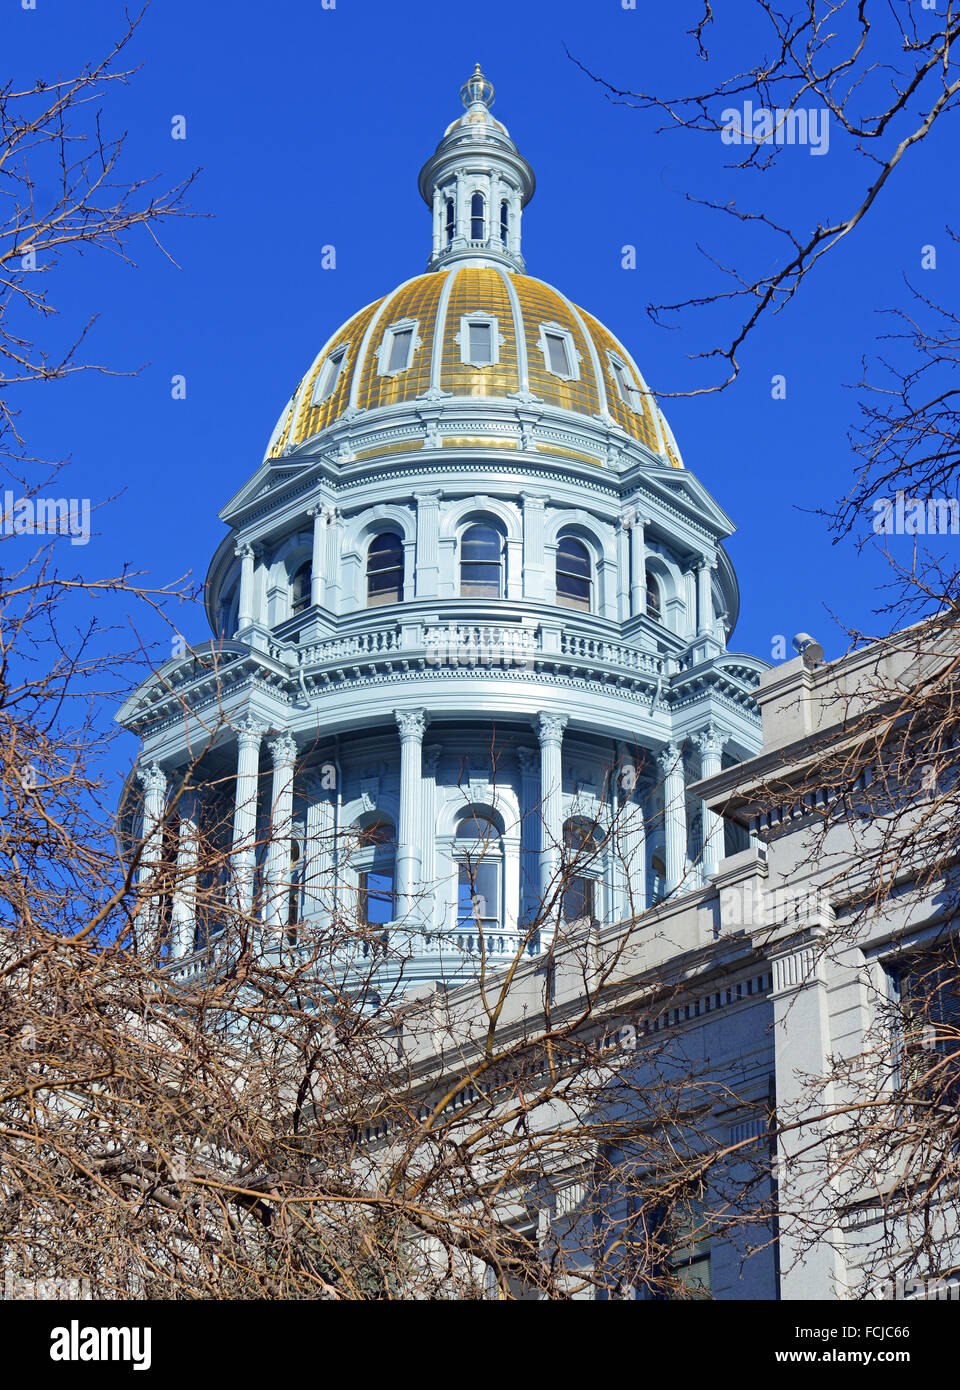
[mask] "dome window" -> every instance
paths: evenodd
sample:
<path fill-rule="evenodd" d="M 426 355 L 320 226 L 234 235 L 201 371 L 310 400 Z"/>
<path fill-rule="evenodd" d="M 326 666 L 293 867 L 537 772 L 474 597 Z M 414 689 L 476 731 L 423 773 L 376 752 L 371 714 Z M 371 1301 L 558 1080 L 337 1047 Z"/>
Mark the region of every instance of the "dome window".
<path fill-rule="evenodd" d="M 500 205 L 500 239 L 504 247 L 508 245 L 509 225 L 509 205 L 507 201 L 503 200 Z"/>
<path fill-rule="evenodd" d="M 564 380 L 572 380 L 579 379 L 579 358 L 572 335 L 567 329 L 557 323 L 540 324 L 540 334 L 538 344 L 543 355 L 545 368 L 552 374 Z"/>
<path fill-rule="evenodd" d="M 476 367 L 484 367 L 496 364 L 499 358 L 500 337 L 497 318 L 485 314 L 473 314 L 461 318 L 460 331 L 453 340 L 460 345 L 462 363 Z"/>
<path fill-rule="evenodd" d="M 558 604 L 587 612 L 591 611 L 591 566 L 589 553 L 585 545 L 574 537 L 566 536 L 560 539 L 557 550 L 556 567 L 556 591 Z"/>
<path fill-rule="evenodd" d="M 309 560 L 301 564 L 292 576 L 290 590 L 290 606 L 291 616 L 295 616 L 305 611 L 311 606 L 312 575 L 312 566 Z"/>
<path fill-rule="evenodd" d="M 461 541 L 460 577 L 460 596 L 467 598 L 499 598 L 503 596 L 503 542 L 500 533 L 492 526 L 485 524 L 474 524 L 464 532 Z"/>
<path fill-rule="evenodd" d="M 379 375 L 384 376 L 394 376 L 410 368 L 413 356 L 421 341 L 417 334 L 417 322 L 410 319 L 404 319 L 388 328 L 378 351 Z"/>
<path fill-rule="evenodd" d="M 311 405 L 318 405 L 330 397 L 333 393 L 336 387 L 347 356 L 347 344 L 336 348 L 326 358 L 317 377 L 311 401 Z"/>
<path fill-rule="evenodd" d="M 651 572 L 647 569 L 645 582 L 646 600 L 646 611 L 648 616 L 657 622 L 662 621 L 662 605 L 660 587 L 658 581 Z"/>
<path fill-rule="evenodd" d="M 455 213 L 455 200 L 451 197 L 447 197 L 445 201 L 445 230 L 446 244 L 450 245 L 453 241 L 455 233 L 456 224 Z"/>
<path fill-rule="evenodd" d="M 486 231 L 485 200 L 483 195 L 479 192 L 472 195 L 471 202 L 471 240 L 481 242 L 486 240 Z"/>
<path fill-rule="evenodd" d="M 387 531 L 375 537 L 370 544 L 367 557 L 367 606 L 372 607 L 401 602 L 403 594 L 404 566 L 404 550 L 401 536 Z"/>
<path fill-rule="evenodd" d="M 610 362 L 621 399 L 628 408 L 635 412 L 639 411 L 641 407 L 640 392 L 634 383 L 624 362 L 610 353 Z"/>

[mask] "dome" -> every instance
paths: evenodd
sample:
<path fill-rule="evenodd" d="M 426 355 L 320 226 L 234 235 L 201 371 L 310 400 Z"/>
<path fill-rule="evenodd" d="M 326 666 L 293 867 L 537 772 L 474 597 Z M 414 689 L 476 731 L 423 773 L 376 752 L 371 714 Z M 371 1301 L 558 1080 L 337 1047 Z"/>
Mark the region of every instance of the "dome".
<path fill-rule="evenodd" d="M 630 354 L 608 329 L 551 285 L 496 263 L 455 261 L 412 279 L 360 311 L 329 337 L 285 409 L 270 441 L 266 456 L 272 459 L 307 442 L 347 415 L 412 403 L 430 393 L 430 397 L 528 399 L 617 427 L 675 468 L 683 466 L 672 432 Z M 470 328 L 479 325 L 483 334 L 480 353 L 471 351 Z M 391 346 L 402 333 L 403 357 L 394 354 Z"/>

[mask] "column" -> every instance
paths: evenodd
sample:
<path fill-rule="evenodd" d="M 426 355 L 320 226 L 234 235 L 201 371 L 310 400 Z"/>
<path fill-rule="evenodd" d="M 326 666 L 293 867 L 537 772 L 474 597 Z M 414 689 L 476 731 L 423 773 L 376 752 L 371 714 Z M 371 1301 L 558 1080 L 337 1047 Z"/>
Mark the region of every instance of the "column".
<path fill-rule="evenodd" d="M 469 208 L 465 206 L 466 202 L 464 190 L 464 175 L 457 173 L 456 178 L 455 239 L 466 240 L 469 235 Z"/>
<path fill-rule="evenodd" d="M 439 596 L 439 518 L 440 492 L 426 492 L 414 494 L 417 509 L 415 596 L 419 599 Z"/>
<path fill-rule="evenodd" d="M 163 828 L 166 804 L 167 779 L 159 765 L 155 761 L 137 769 L 136 776 L 143 789 L 143 805 L 140 856 L 137 872 L 137 883 L 143 896 L 148 898 L 145 919 L 149 929 L 155 929 L 158 923 L 159 897 L 154 891 L 153 901 L 149 901 L 149 884 L 155 883 L 162 862 L 163 850 Z"/>
<path fill-rule="evenodd" d="M 325 574 L 326 580 L 325 606 L 333 613 L 339 613 L 341 609 L 340 595 L 341 591 L 341 572 L 340 559 L 343 525 L 343 519 L 339 507 L 327 508 L 327 536 Z"/>
<path fill-rule="evenodd" d="M 508 237 L 510 254 L 519 259 L 521 240 L 520 232 L 521 212 L 521 200 L 517 193 L 513 192 L 508 200 L 510 204 L 509 215 L 509 232 Z"/>
<path fill-rule="evenodd" d="M 175 883 L 171 916 L 170 956 L 178 960 L 195 949 L 197 908 L 196 895 L 196 877 L 199 854 L 199 796 L 195 789 L 182 789 L 177 799 L 180 820 L 179 825 Z"/>
<path fill-rule="evenodd" d="M 437 256 L 440 252 L 442 244 L 443 216 L 443 198 L 440 188 L 436 186 L 434 190 L 433 203 L 433 255 Z"/>
<path fill-rule="evenodd" d="M 399 824 L 397 828 L 396 884 L 397 894 L 397 916 L 399 921 L 410 913 L 418 886 L 421 866 L 420 845 L 420 823 L 422 760 L 422 742 L 427 722 L 426 710 L 421 708 L 408 711 L 394 711 L 400 734 L 401 752 Z"/>
<path fill-rule="evenodd" d="M 630 523 L 628 518 L 620 517 L 617 522 L 616 533 L 618 579 L 617 588 L 617 608 L 620 621 L 624 621 L 630 617 L 630 598 L 631 594 L 630 577 Z"/>
<path fill-rule="evenodd" d="M 833 1118 L 791 1129 L 778 1139 L 779 1231 L 781 1254 L 781 1298 L 788 1300 L 835 1300 L 842 1297 L 846 1279 L 843 1230 L 828 1230 L 811 1245 L 805 1213 L 839 1199 L 829 1180 L 829 1148 L 832 1132 L 844 1119 Z M 779 1115 L 787 1119 L 805 1111 L 830 1113 L 836 1102 L 834 1084 L 826 1080 L 813 1107 L 809 1093 L 809 1077 L 828 1077 L 833 1050 L 822 944 L 815 933 L 812 940 L 793 939 L 772 961 L 773 985 L 771 995 L 777 1102 Z"/>
<path fill-rule="evenodd" d="M 670 742 L 659 756 L 658 763 L 663 782 L 666 875 L 666 894 L 673 893 L 683 882 L 686 867 L 687 827 L 685 796 L 685 783 L 682 751 L 679 745 Z"/>
<path fill-rule="evenodd" d="M 327 513 L 325 508 L 318 504 L 309 509 L 308 515 L 313 521 L 313 534 L 311 576 L 311 606 L 317 606 L 323 603 L 324 593 L 326 534 Z"/>
<path fill-rule="evenodd" d="M 696 565 L 697 579 L 697 600 L 698 618 L 697 627 L 698 635 L 713 636 L 714 621 L 712 591 L 713 564 L 705 557 Z"/>
<path fill-rule="evenodd" d="M 233 868 L 234 902 L 237 911 L 246 916 L 252 911 L 255 871 L 256 833 L 260 743 L 266 730 L 264 725 L 248 715 L 237 727 L 238 752 L 231 859 Z"/>
<path fill-rule="evenodd" d="M 489 189 L 487 204 L 487 245 L 499 245 L 500 235 L 500 214 L 499 209 L 501 200 L 499 175 L 494 171 L 490 176 Z"/>
<path fill-rule="evenodd" d="M 533 600 L 543 600 L 545 593 L 545 563 L 544 540 L 545 518 L 545 498 L 525 492 L 521 494 L 523 507 L 523 596 Z"/>
<path fill-rule="evenodd" d="M 562 780 L 562 736 L 568 721 L 567 715 L 540 714 L 539 719 L 539 733 L 541 761 L 540 810 L 541 832 L 540 871 L 540 889 L 541 901 L 546 902 L 557 890 L 556 874 L 560 859 L 563 823 Z"/>
<path fill-rule="evenodd" d="M 245 542 L 236 547 L 235 554 L 241 561 L 241 572 L 238 614 L 238 626 L 241 630 L 255 621 L 255 576 L 256 554 L 254 546 Z"/>
<path fill-rule="evenodd" d="M 521 854 L 520 888 L 521 900 L 520 918 L 523 923 L 535 918 L 539 893 L 539 854 L 541 847 L 540 790 L 540 762 L 538 752 L 531 748 L 521 747 L 516 751 L 520 772 Z"/>
<path fill-rule="evenodd" d="M 644 810 L 639 789 L 635 788 L 629 794 L 625 792 L 620 814 L 619 841 L 622 869 L 627 885 L 627 909 L 629 915 L 634 916 L 643 912 L 647 905 L 646 882 L 646 832 Z"/>
<path fill-rule="evenodd" d="M 304 894 L 304 919 L 307 923 L 326 919 L 335 912 L 335 825 L 334 806 L 329 794 L 328 774 L 315 768 L 301 775 L 301 788 L 307 800 L 303 874 Z"/>
<path fill-rule="evenodd" d="M 723 820 L 709 809 L 706 802 L 701 802 L 701 817 L 703 829 L 702 874 L 705 882 L 717 873 L 720 861 L 723 857 Z M 697 735 L 695 740 L 700 754 L 700 778 L 713 777 L 720 772 L 722 764 L 722 754 L 725 738 L 715 724 L 711 723 Z"/>
<path fill-rule="evenodd" d="M 421 849 L 421 880 L 428 896 L 427 903 L 436 901 L 437 880 L 435 858 L 437 803 L 436 785 L 437 779 L 437 767 L 442 750 L 439 745 L 430 745 L 423 749 L 422 762 L 422 796 L 420 841 Z M 430 919 L 426 924 L 428 930 L 436 928 L 436 922 Z"/>
<path fill-rule="evenodd" d="M 632 518 L 630 523 L 631 577 L 631 615 L 635 616 L 646 613 L 646 572 L 645 521 L 638 511 Z"/>
<path fill-rule="evenodd" d="M 268 744 L 273 764 L 270 834 L 266 865 L 266 882 L 264 920 L 269 927 L 279 929 L 287 924 L 290 865 L 290 839 L 292 827 L 294 767 L 296 755 L 296 742 L 289 733 L 283 733 Z"/>

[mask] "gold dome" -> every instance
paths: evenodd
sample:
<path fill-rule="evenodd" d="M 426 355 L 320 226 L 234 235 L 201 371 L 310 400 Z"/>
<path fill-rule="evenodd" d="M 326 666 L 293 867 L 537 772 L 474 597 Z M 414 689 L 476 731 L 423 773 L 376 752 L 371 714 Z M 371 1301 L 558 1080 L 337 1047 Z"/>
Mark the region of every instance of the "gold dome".
<path fill-rule="evenodd" d="M 549 406 L 611 422 L 678 469 L 683 466 L 672 432 L 630 354 L 604 326 L 545 282 L 495 265 L 458 264 L 418 276 L 360 311 L 330 337 L 286 407 L 268 447 L 267 458 L 277 457 L 289 446 L 299 446 L 332 425 L 349 410 L 372 411 L 414 401 L 432 389 L 452 397 L 507 398 L 527 391 Z M 493 323 L 497 342 L 493 363 L 477 367 L 465 361 L 461 342 L 463 321 L 480 316 Z M 405 370 L 385 375 L 382 348 L 393 325 L 413 327 L 412 350 Z M 572 351 L 569 377 L 551 372 L 543 335 L 558 329 Z M 317 387 L 329 359 L 344 354 L 333 387 L 319 400 Z"/>

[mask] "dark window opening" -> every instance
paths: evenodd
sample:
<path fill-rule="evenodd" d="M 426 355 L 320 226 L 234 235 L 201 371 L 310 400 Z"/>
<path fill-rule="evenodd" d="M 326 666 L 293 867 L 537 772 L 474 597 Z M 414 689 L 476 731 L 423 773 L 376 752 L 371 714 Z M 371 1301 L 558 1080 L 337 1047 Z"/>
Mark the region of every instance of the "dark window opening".
<path fill-rule="evenodd" d="M 403 543 L 399 535 L 387 532 L 379 535 L 371 541 L 367 556 L 367 606 L 379 606 L 402 601 L 404 570 L 404 552 Z"/>
<path fill-rule="evenodd" d="M 496 529 L 486 524 L 475 524 L 467 529 L 461 540 L 460 591 L 462 597 L 479 598 L 502 598 L 502 537 Z"/>
<path fill-rule="evenodd" d="M 485 201 L 483 195 L 479 193 L 474 193 L 471 200 L 471 239 L 475 241 L 483 241 L 485 237 Z"/>
<path fill-rule="evenodd" d="M 312 566 L 309 560 L 300 565 L 293 575 L 291 582 L 291 614 L 295 616 L 310 607 L 311 603 L 312 575 Z"/>
<path fill-rule="evenodd" d="M 589 553 L 581 542 L 571 537 L 562 537 L 558 546 L 556 564 L 556 588 L 558 604 L 584 611 L 591 611 L 591 569 Z"/>

